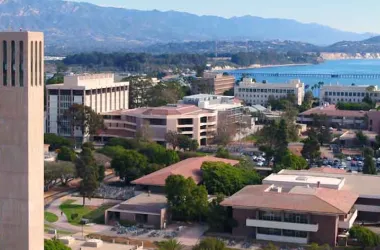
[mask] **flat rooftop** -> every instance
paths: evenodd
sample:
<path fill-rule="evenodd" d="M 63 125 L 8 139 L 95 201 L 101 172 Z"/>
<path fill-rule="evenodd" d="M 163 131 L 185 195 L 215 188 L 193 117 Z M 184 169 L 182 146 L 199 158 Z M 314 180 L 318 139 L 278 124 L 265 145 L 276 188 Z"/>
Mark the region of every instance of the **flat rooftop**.
<path fill-rule="evenodd" d="M 289 183 L 317 185 L 319 181 L 319 183 L 323 186 L 323 185 L 336 186 L 338 190 L 339 185 L 344 184 L 344 178 L 331 177 L 315 176 L 294 175 L 288 174 L 290 175 L 271 174 L 263 180 L 263 184 L 265 182 L 284 182 Z"/>
<path fill-rule="evenodd" d="M 322 177 L 344 178 L 345 182 L 341 190 L 345 190 L 350 191 L 357 193 L 360 197 L 365 198 L 375 198 L 380 199 L 380 175 L 369 175 L 350 173 L 330 173 L 316 172 L 304 170 L 281 170 L 277 175 L 305 176 Z"/>
<path fill-rule="evenodd" d="M 162 209 L 167 208 L 167 199 L 165 195 L 148 193 L 142 193 L 125 201 L 107 210 L 107 211 L 120 212 L 144 213 L 153 214 L 160 214 Z"/>

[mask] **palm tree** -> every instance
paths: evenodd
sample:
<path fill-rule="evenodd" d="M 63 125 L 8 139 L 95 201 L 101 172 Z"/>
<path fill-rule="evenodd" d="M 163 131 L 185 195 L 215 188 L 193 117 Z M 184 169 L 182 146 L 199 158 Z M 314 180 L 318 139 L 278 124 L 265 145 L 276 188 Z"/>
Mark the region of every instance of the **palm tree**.
<path fill-rule="evenodd" d="M 159 250 L 181 250 L 183 249 L 183 245 L 179 243 L 176 239 L 169 239 L 171 240 L 163 241 L 158 243 Z"/>

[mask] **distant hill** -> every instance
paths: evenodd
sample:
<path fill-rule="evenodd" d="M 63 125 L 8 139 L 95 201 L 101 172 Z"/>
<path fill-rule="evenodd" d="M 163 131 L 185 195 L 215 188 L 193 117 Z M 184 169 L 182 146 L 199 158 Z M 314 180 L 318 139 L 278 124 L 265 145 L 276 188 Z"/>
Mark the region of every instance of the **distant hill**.
<path fill-rule="evenodd" d="M 75 52 L 97 50 L 106 51 L 116 51 L 122 49 L 127 49 L 131 50 L 158 43 L 179 43 L 193 41 L 203 41 L 218 40 L 233 41 L 256 40 L 262 41 L 273 40 L 289 40 L 324 45 L 335 43 L 342 40 L 351 41 L 356 41 L 369 38 L 371 34 L 361 34 L 342 31 L 318 24 L 305 24 L 293 20 L 264 18 L 250 16 L 236 17 L 227 19 L 215 16 L 199 16 L 187 13 L 172 11 L 165 12 L 157 11 L 141 11 L 118 8 L 102 7 L 87 3 L 53 0 L 0 0 L 0 30 L 14 29 L 39 30 L 44 31 L 46 36 L 47 52 L 51 54 L 64 54 Z"/>
<path fill-rule="evenodd" d="M 329 52 L 334 52 L 355 53 L 380 53 L 380 36 L 376 36 L 362 41 L 342 41 L 326 47 L 325 46 L 324 51 Z"/>

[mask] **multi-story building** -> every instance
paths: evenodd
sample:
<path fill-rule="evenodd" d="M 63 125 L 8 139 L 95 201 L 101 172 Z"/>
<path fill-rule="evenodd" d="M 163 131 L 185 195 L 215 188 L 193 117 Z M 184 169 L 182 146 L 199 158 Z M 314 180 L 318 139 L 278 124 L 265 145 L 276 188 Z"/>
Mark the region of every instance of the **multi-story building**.
<path fill-rule="evenodd" d="M 52 133 L 64 136 L 71 136 L 71 128 L 69 120 L 65 120 L 64 115 L 67 110 L 74 104 L 81 104 L 89 107 L 97 113 L 106 112 L 123 109 L 128 109 L 129 86 L 129 82 L 114 82 L 114 74 L 85 74 L 81 75 L 69 75 L 64 77 L 64 83 L 51 85 L 46 86 L 46 122 L 45 129 L 47 133 Z M 75 137 L 82 142 L 85 137 L 80 129 L 75 131 Z"/>
<path fill-rule="evenodd" d="M 286 98 L 290 94 L 294 94 L 296 98 L 296 104 L 301 105 L 303 101 L 304 97 L 304 84 L 299 80 L 292 80 L 287 83 L 281 84 L 258 83 L 253 81 L 253 79 L 249 78 L 244 78 L 242 81 L 235 85 L 234 89 L 235 97 L 239 98 L 239 99 L 244 101 L 248 105 L 254 105 L 258 104 L 262 105 L 266 105 L 270 96 L 277 99 Z"/>
<path fill-rule="evenodd" d="M 338 110 L 335 105 L 331 105 L 325 104 L 325 105 L 318 107 L 313 108 L 299 114 L 297 118 L 297 122 L 303 124 L 308 124 L 306 125 L 312 124 L 315 115 L 322 115 L 327 117 L 327 121 L 328 125 L 333 127 L 340 128 L 365 129 L 367 129 L 367 120 L 366 116 L 368 112 L 367 111 L 343 110 Z"/>
<path fill-rule="evenodd" d="M 375 132 L 379 134 L 380 134 L 380 111 L 376 110 L 371 110 L 367 112 L 368 120 L 368 130 L 371 131 Z"/>
<path fill-rule="evenodd" d="M 244 107 L 241 101 L 237 99 L 233 96 L 227 96 L 204 94 L 199 94 L 197 95 L 193 95 L 184 97 L 179 103 L 192 105 L 196 105 L 200 108 L 215 111 L 218 113 L 218 119 L 227 117 L 228 121 L 233 122 L 238 122 L 242 120 Z"/>
<path fill-rule="evenodd" d="M 160 107 L 146 108 L 140 108 L 128 110 L 122 110 L 102 113 L 105 122 L 106 130 L 101 133 L 97 140 L 102 140 L 114 137 L 134 138 L 139 130 L 148 129 L 148 133 L 153 141 L 157 142 L 164 145 L 166 144 L 165 136 L 167 132 L 174 131 L 189 136 L 189 137 L 198 141 L 199 145 L 207 145 L 208 139 L 211 139 L 217 128 L 217 112 L 201 109 L 193 105 L 174 104 Z"/>
<path fill-rule="evenodd" d="M 43 111 L 44 85 L 44 41 L 43 34 L 38 32 L 0 32 L 0 61 L 2 65 L 0 72 L 0 184 L 0 209 L 1 213 L 0 220 L 0 249 L 27 250 L 41 250 L 44 246 L 44 202 L 43 198 L 44 176 Z"/>
<path fill-rule="evenodd" d="M 320 103 L 327 102 L 332 104 L 336 104 L 338 102 L 352 102 L 361 103 L 364 97 L 368 95 L 371 99 L 377 102 L 380 101 L 380 91 L 376 85 L 372 86 L 354 85 L 355 86 L 347 85 L 341 85 L 337 84 L 335 85 L 325 85 L 321 87 L 320 92 Z"/>
<path fill-rule="evenodd" d="M 193 94 L 209 94 L 222 95 L 224 92 L 233 88 L 235 83 L 235 79 L 233 76 L 220 74 L 210 73 L 204 73 L 204 77 L 198 77 L 193 80 L 191 86 L 191 90 Z"/>
<path fill-rule="evenodd" d="M 233 218 L 237 221 L 237 226 L 233 228 L 232 234 L 237 237 L 251 237 L 258 240 L 275 241 L 302 244 L 307 244 L 313 242 L 335 246 L 338 240 L 339 234 L 346 232 L 353 224 L 357 215 L 357 211 L 354 206 L 358 196 L 352 192 L 319 187 L 318 184 L 314 187 L 308 186 L 297 186 L 289 188 L 284 188 L 281 186 L 262 184 L 264 185 L 247 186 L 221 203 L 222 206 L 232 207 Z"/>

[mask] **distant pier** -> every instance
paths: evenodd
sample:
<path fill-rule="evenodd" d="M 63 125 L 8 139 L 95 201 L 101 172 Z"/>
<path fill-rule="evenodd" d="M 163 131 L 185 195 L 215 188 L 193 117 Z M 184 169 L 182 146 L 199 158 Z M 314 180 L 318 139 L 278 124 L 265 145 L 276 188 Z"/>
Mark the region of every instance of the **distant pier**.
<path fill-rule="evenodd" d="M 243 76 L 254 77 L 278 77 L 299 78 L 323 78 L 344 79 L 380 79 L 380 73 L 378 74 L 371 74 L 367 73 L 359 74 L 341 74 L 313 73 L 265 73 L 261 72 L 253 73 L 242 73 L 232 72 L 228 74 L 235 76 L 233 77 L 238 78 L 239 78 Z"/>

